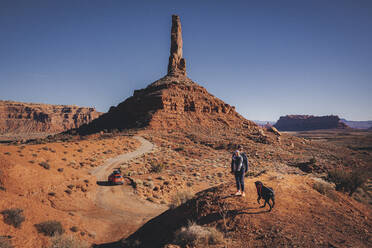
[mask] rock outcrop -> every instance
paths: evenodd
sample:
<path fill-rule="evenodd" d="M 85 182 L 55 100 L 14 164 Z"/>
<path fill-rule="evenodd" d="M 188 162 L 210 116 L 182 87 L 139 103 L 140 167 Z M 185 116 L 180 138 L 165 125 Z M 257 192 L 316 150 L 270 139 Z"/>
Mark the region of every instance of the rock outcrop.
<path fill-rule="evenodd" d="M 178 16 L 172 15 L 171 52 L 168 69 L 168 74 L 164 77 L 154 82 L 145 88 L 140 90 L 135 90 L 133 95 L 115 107 L 111 107 L 108 113 L 104 114 L 99 118 L 88 125 L 84 125 L 75 131 L 80 134 L 88 134 L 106 130 L 137 128 L 165 129 L 169 128 L 173 129 L 194 127 L 215 128 L 219 127 L 223 128 L 227 127 L 232 128 L 247 128 L 258 129 L 257 125 L 251 121 L 247 120 L 237 113 L 234 107 L 228 104 L 208 93 L 206 89 L 194 82 L 186 76 L 185 60 L 182 57 L 182 37 L 180 20 Z M 70 132 L 75 133 L 72 129 Z"/>
<path fill-rule="evenodd" d="M 277 122 L 274 126 L 281 131 L 303 131 L 323 129 L 344 129 L 349 127 L 341 121 L 339 117 L 334 115 L 324 116 L 302 115 L 289 115 L 285 116 L 282 116 Z"/>
<path fill-rule="evenodd" d="M 84 124 L 88 123 L 102 114 L 98 112 L 93 108 L 64 105 L 41 104 L 6 101 L 0 101 L 0 134 L 13 133 L 21 133 L 25 134 L 30 133 L 55 133 L 64 131 L 73 128 L 77 128 Z"/>
<path fill-rule="evenodd" d="M 81 134 L 88 134 L 98 132 L 102 130 L 111 130 L 116 129 L 120 130 L 132 128 L 138 128 L 165 129 L 169 128 L 173 129 L 194 127 L 196 126 L 208 128 L 226 127 L 235 128 L 252 128 L 256 129 L 257 125 L 251 121 L 247 120 L 235 111 L 235 107 L 225 103 L 211 94 L 204 88 L 185 76 L 180 76 L 176 77 L 167 75 L 161 79 L 156 81 L 145 88 L 140 90 L 135 90 L 133 95 L 115 107 L 111 107 L 108 113 L 103 114 L 101 117 L 95 120 L 88 125 L 81 126 L 77 131 Z"/>
<path fill-rule="evenodd" d="M 186 75 L 186 64 L 185 59 L 181 56 L 183 56 L 183 48 L 182 33 L 181 24 L 179 16 L 173 14 L 172 18 L 171 39 L 171 44 L 169 61 L 168 68 L 168 75 L 174 76 L 179 75 Z"/>

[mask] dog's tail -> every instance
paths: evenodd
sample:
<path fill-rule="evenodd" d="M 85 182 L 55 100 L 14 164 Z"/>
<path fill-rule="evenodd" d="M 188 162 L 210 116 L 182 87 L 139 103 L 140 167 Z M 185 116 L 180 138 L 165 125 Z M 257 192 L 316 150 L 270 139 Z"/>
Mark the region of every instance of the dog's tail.
<path fill-rule="evenodd" d="M 273 194 L 271 198 L 272 200 L 272 209 L 275 205 L 275 195 Z"/>

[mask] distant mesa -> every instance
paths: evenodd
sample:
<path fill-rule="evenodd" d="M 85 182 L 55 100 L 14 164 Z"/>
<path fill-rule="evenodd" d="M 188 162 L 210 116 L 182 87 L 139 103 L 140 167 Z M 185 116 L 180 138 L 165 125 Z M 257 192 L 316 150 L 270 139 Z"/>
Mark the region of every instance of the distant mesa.
<path fill-rule="evenodd" d="M 137 128 L 165 129 L 170 128 L 174 129 L 181 128 L 198 127 L 202 126 L 206 128 L 212 127 L 216 128 L 219 127 L 224 128 L 228 127 L 235 128 L 239 127 L 250 128 L 258 128 L 254 122 L 247 120 L 235 111 L 235 108 L 212 95 L 206 89 L 194 82 L 186 76 L 186 65 L 182 50 L 183 45 L 182 40 L 182 32 L 180 19 L 177 15 L 172 15 L 171 46 L 167 75 L 160 79 L 152 83 L 143 89 L 135 90 L 133 95 L 115 107 L 111 107 L 109 111 L 90 123 L 75 130 L 71 130 L 67 133 L 86 135 L 104 130 L 119 130 Z"/>
<path fill-rule="evenodd" d="M 372 121 L 352 121 L 344 119 L 341 119 L 341 122 L 345 123 L 348 126 L 355 129 L 371 129 L 372 127 Z"/>
<path fill-rule="evenodd" d="M 0 100 L 0 134 L 7 134 L 12 133 L 16 134 L 23 133 L 21 134 L 40 133 L 58 133 L 73 128 L 77 128 L 93 120 L 102 114 L 93 108 L 85 107 L 80 107 L 72 105 L 58 105 L 46 104 L 28 103 L 9 101 L 4 101 Z"/>
<path fill-rule="evenodd" d="M 347 125 L 340 121 L 339 117 L 334 115 L 324 116 L 302 115 L 289 115 L 280 117 L 276 124 L 274 126 L 280 131 L 304 131 L 324 129 L 344 129 L 349 128 Z"/>

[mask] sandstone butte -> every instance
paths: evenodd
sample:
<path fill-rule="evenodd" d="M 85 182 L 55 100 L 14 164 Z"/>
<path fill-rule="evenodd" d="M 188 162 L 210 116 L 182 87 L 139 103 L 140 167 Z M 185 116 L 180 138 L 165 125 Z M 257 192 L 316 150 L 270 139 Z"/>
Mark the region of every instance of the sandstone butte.
<path fill-rule="evenodd" d="M 67 133 L 76 133 L 84 135 L 98 132 L 104 130 L 120 130 L 134 128 L 169 129 L 186 128 L 199 126 L 218 128 L 233 128 L 258 129 L 258 127 L 254 122 L 247 120 L 235 111 L 235 107 L 231 106 L 209 93 L 205 88 L 194 82 L 186 76 L 186 66 L 182 51 L 182 32 L 180 20 L 178 16 L 172 15 L 171 42 L 171 47 L 167 75 L 160 79 L 152 83 L 143 89 L 135 90 L 133 95 L 115 107 L 111 107 L 109 111 L 90 123 L 75 130 L 71 130 Z"/>
<path fill-rule="evenodd" d="M 349 127 L 341 121 L 339 117 L 334 115 L 324 116 L 302 115 L 289 115 L 280 117 L 276 124 L 274 125 L 278 130 L 283 131 L 303 131 L 323 129 L 344 129 Z"/>
<path fill-rule="evenodd" d="M 73 128 L 78 128 L 83 124 L 87 123 L 100 116 L 102 114 L 94 109 L 95 108 L 64 105 L 38 104 L 34 103 L 28 103 L 9 101 L 0 101 L 0 134 L 13 133 L 21 133 L 25 134 L 32 133 L 58 133 Z"/>

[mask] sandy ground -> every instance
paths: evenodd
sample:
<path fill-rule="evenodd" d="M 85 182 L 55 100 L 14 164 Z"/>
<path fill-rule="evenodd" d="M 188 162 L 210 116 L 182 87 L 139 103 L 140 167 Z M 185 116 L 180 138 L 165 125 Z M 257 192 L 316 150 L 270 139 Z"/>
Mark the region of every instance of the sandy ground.
<path fill-rule="evenodd" d="M 32 145 L 0 145 L 0 176 L 1 184 L 6 190 L 0 190 L 0 210 L 15 208 L 22 209 L 25 220 L 19 229 L 4 223 L 2 214 L 0 217 L 0 236 L 7 236 L 15 247 L 48 247 L 50 238 L 38 233 L 34 225 L 43 221 L 54 220 L 61 222 L 67 235 L 72 235 L 77 239 L 82 239 L 92 243 L 99 243 L 111 241 L 127 235 L 134 231 L 151 218 L 162 212 L 168 207 L 139 199 L 128 182 L 123 185 L 113 186 L 105 186 L 105 184 L 97 184 L 101 181 L 105 182 L 111 171 L 122 163 L 151 151 L 154 145 L 140 137 L 129 137 L 119 136 L 114 138 L 51 143 Z M 42 163 L 48 163 L 49 169 L 43 168 Z M 78 227 L 78 232 L 71 231 L 71 227 Z"/>
<path fill-rule="evenodd" d="M 105 229 L 100 228 L 100 233 L 96 236 L 97 240 L 104 242 L 115 240 L 128 235 L 140 227 L 140 226 L 153 217 L 160 214 L 168 208 L 166 206 L 152 203 L 148 201 L 141 200 L 134 194 L 132 189 L 127 186 L 107 186 L 103 185 L 98 187 L 93 199 L 97 208 L 92 209 L 86 212 L 81 212 L 83 219 L 91 219 L 98 220 L 107 225 Z M 153 149 L 154 145 L 143 138 L 136 136 L 135 139 L 141 142 L 141 146 L 136 150 L 132 152 L 124 154 L 118 156 L 107 160 L 105 164 L 92 170 L 92 174 L 97 178 L 97 182 L 107 182 L 107 175 L 120 166 L 120 164 L 149 152 Z"/>

